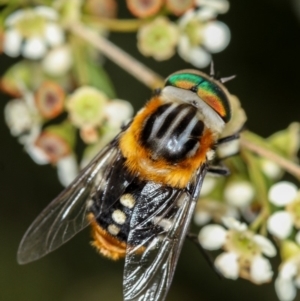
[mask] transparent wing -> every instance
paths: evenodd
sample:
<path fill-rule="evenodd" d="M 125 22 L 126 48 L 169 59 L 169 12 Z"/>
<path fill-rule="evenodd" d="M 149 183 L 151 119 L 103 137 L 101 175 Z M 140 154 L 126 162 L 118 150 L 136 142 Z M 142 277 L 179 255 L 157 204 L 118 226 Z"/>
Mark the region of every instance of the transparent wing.
<path fill-rule="evenodd" d="M 153 183 L 146 184 L 137 201 L 130 224 L 131 229 L 129 235 L 127 243 L 127 251 L 125 263 L 123 287 L 124 291 L 124 301 L 163 301 L 170 287 L 180 252 L 191 220 L 204 176 L 206 172 L 206 166 L 202 166 L 198 171 L 196 176 L 187 188 L 182 190 L 166 187 Z"/>
<path fill-rule="evenodd" d="M 94 194 L 99 193 L 99 190 L 105 188 L 107 176 L 111 171 L 112 164 L 119 159 L 121 155 L 117 147 L 118 136 L 109 145 L 104 148 L 68 187 L 56 198 L 48 205 L 34 221 L 28 229 L 21 241 L 17 255 L 17 259 L 20 264 L 24 264 L 36 260 L 54 250 L 72 238 L 78 232 L 84 228 L 89 224 L 87 217 L 89 206 Z"/>

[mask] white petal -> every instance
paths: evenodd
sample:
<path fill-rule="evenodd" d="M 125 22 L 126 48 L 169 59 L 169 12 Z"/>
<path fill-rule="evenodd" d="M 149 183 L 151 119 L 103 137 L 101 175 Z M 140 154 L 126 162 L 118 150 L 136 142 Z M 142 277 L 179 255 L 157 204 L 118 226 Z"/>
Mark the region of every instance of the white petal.
<path fill-rule="evenodd" d="M 44 69 L 47 74 L 54 76 L 60 76 L 65 74 L 71 67 L 73 62 L 72 58 L 72 54 L 70 48 L 67 46 L 61 46 L 53 49 L 49 51 L 45 57 L 42 62 L 43 69 Z"/>
<path fill-rule="evenodd" d="M 36 13 L 41 16 L 44 17 L 49 20 L 56 20 L 58 19 L 58 15 L 56 11 L 52 8 L 45 6 L 38 6 L 34 8 L 35 13 Z"/>
<path fill-rule="evenodd" d="M 213 8 L 209 7 L 203 7 L 203 8 L 195 12 L 198 19 L 200 19 L 202 21 L 208 21 L 217 17 L 217 13 Z"/>
<path fill-rule="evenodd" d="M 196 225 L 201 226 L 207 223 L 211 220 L 211 216 L 208 212 L 204 211 L 201 211 L 199 210 L 195 212 L 194 217 L 194 221 Z"/>
<path fill-rule="evenodd" d="M 56 24 L 52 23 L 50 23 L 46 25 L 45 33 L 45 37 L 49 45 L 50 45 L 53 47 L 60 45 L 64 42 L 64 34 L 62 28 Z"/>
<path fill-rule="evenodd" d="M 61 159 L 57 162 L 57 168 L 58 176 L 59 180 L 63 186 L 67 186 L 75 179 L 78 174 L 78 165 L 76 159 L 74 155 L 70 155 Z"/>
<path fill-rule="evenodd" d="M 211 176 L 206 176 L 204 179 L 201 189 L 200 196 L 204 196 L 208 194 L 212 191 L 215 186 L 217 182 L 217 179 Z"/>
<path fill-rule="evenodd" d="M 189 40 L 187 36 L 183 35 L 182 34 L 179 38 L 178 47 L 178 53 L 184 60 L 188 60 L 189 59 L 189 55 L 190 49 L 191 49 Z"/>
<path fill-rule="evenodd" d="M 241 222 L 231 217 L 223 217 L 222 220 L 223 224 L 229 229 L 231 229 L 242 232 L 243 231 L 247 230 L 247 225 L 245 223 L 241 223 Z"/>
<path fill-rule="evenodd" d="M 297 288 L 299 289 L 300 287 L 300 275 L 298 276 L 294 279 L 294 283 Z"/>
<path fill-rule="evenodd" d="M 38 38 L 32 38 L 25 41 L 25 43 L 22 53 L 23 51 L 23 56 L 30 59 L 39 59 L 43 57 L 45 55 L 46 51 L 46 47 L 45 43 L 42 39 Z"/>
<path fill-rule="evenodd" d="M 295 237 L 295 240 L 298 245 L 300 245 L 300 231 L 298 231 Z"/>
<path fill-rule="evenodd" d="M 203 35 L 203 43 L 208 51 L 215 53 L 219 52 L 226 48 L 229 43 L 230 39 L 230 31 L 228 27 L 225 23 L 218 21 L 212 21 L 214 22 L 209 22 L 204 28 L 202 33 Z"/>
<path fill-rule="evenodd" d="M 128 102 L 124 100 L 115 99 L 107 104 L 104 109 L 104 113 L 107 120 L 110 126 L 117 128 L 119 128 L 131 118 L 133 114 L 133 109 L 132 105 Z"/>
<path fill-rule="evenodd" d="M 297 275 L 297 266 L 294 262 L 290 261 L 286 261 L 288 262 L 283 263 L 280 270 L 279 275 L 279 277 L 284 279 L 286 280 L 290 280 L 295 276 Z"/>
<path fill-rule="evenodd" d="M 267 227 L 269 232 L 275 236 L 280 239 L 284 239 L 288 237 L 290 234 L 292 230 L 293 224 L 291 215 L 288 212 L 284 211 L 280 211 L 276 212 L 270 216 L 267 222 Z"/>
<path fill-rule="evenodd" d="M 195 11 L 194 9 L 190 9 L 184 13 L 178 20 L 178 24 L 179 28 L 184 29 L 187 24 L 195 15 Z"/>
<path fill-rule="evenodd" d="M 261 256 L 257 256 L 252 260 L 251 264 L 250 271 L 251 278 L 255 283 L 260 284 L 267 282 L 268 282 L 272 279 L 273 273 L 270 262 L 268 260 Z"/>
<path fill-rule="evenodd" d="M 223 158 L 231 156 L 238 153 L 240 149 L 240 139 L 236 139 L 227 143 L 223 143 L 218 146 L 217 151 L 218 157 Z"/>
<path fill-rule="evenodd" d="M 191 49 L 188 56 L 190 56 L 189 57 L 188 61 L 193 65 L 196 67 L 201 68 L 208 66 L 211 61 L 211 55 L 201 47 L 195 47 Z"/>
<path fill-rule="evenodd" d="M 234 253 L 222 253 L 217 257 L 215 261 L 215 265 L 220 272 L 227 278 L 232 279 L 234 280 L 238 278 L 239 273 L 238 258 L 236 254 Z"/>
<path fill-rule="evenodd" d="M 220 248 L 225 243 L 226 235 L 227 232 L 222 226 L 218 225 L 210 225 L 203 227 L 199 233 L 198 238 L 198 239 L 200 243 L 203 247 L 204 248 L 208 250 L 216 250 Z"/>
<path fill-rule="evenodd" d="M 29 155 L 36 164 L 42 165 L 47 164 L 50 162 L 48 156 L 39 148 L 38 148 L 32 144 L 30 144 L 25 146 L 25 149 Z"/>
<path fill-rule="evenodd" d="M 290 182 L 286 181 L 282 181 L 273 185 L 270 189 L 268 195 L 270 202 L 277 206 L 284 206 L 289 203 L 290 203 L 295 199 L 297 194 L 297 190 L 298 190 L 296 185 Z"/>
<path fill-rule="evenodd" d="M 282 172 L 282 170 L 279 165 L 272 161 L 267 159 L 262 159 L 261 163 L 261 167 L 264 174 L 271 179 L 278 179 Z"/>
<path fill-rule="evenodd" d="M 226 0 L 196 0 L 196 4 L 197 6 L 204 5 L 205 7 L 209 7 L 215 10 L 215 12 L 219 13 L 220 14 L 226 13 L 229 9 L 229 2 Z"/>
<path fill-rule="evenodd" d="M 16 57 L 21 54 L 20 53 L 21 49 L 22 37 L 18 31 L 14 29 L 10 29 L 10 30 L 5 31 L 3 45 L 3 51 L 8 55 L 12 57 Z"/>
<path fill-rule="evenodd" d="M 26 13 L 26 10 L 20 9 L 11 14 L 6 18 L 5 23 L 6 26 L 10 26 L 14 25 L 18 21 L 24 17 Z"/>
<path fill-rule="evenodd" d="M 234 181 L 236 182 L 232 182 L 225 186 L 224 195 L 224 197 L 228 204 L 239 208 L 247 206 L 253 200 L 255 193 L 254 189 L 250 182 L 246 181 Z"/>
<path fill-rule="evenodd" d="M 33 122 L 32 117 L 28 108 L 25 102 L 20 99 L 16 99 L 9 101 L 6 105 L 4 109 L 4 114 L 5 120 L 10 129 L 11 133 L 13 136 L 17 136 L 26 131 L 29 130 L 32 125 Z"/>
<path fill-rule="evenodd" d="M 276 249 L 270 240 L 265 237 L 261 235 L 254 235 L 253 240 L 261 247 L 262 253 L 269 257 L 273 257 L 275 256 L 277 252 Z"/>
<path fill-rule="evenodd" d="M 275 281 L 275 290 L 280 301 L 293 301 L 296 296 L 296 289 L 292 281 L 278 277 Z"/>
<path fill-rule="evenodd" d="M 25 146 L 25 149 L 28 145 L 32 145 L 36 140 L 40 134 L 41 132 L 41 123 L 40 125 L 37 121 L 36 123 L 32 125 L 28 134 L 23 134 L 23 135 L 19 137 L 18 141 Z"/>
<path fill-rule="evenodd" d="M 236 219 L 238 219 L 240 216 L 239 212 L 236 208 L 229 206 L 228 205 L 225 215 L 225 217 L 230 217 Z"/>

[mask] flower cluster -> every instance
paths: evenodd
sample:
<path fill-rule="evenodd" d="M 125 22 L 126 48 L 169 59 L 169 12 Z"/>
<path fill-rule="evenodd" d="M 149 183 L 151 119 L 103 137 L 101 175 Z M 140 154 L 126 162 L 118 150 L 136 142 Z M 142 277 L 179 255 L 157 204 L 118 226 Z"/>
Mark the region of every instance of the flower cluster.
<path fill-rule="evenodd" d="M 294 300 L 300 277 L 300 191 L 295 184 L 285 181 L 279 181 L 284 174 L 283 169 L 269 159 L 256 156 L 241 148 L 238 156 L 228 158 L 228 155 L 236 153 L 240 144 L 229 142 L 225 147 L 220 144 L 220 149 L 215 160 L 218 164 L 221 158 L 225 158 L 226 165 L 230 167 L 231 174 L 226 178 L 221 178 L 210 175 L 206 176 L 194 216 L 194 220 L 197 225 L 203 226 L 198 237 L 200 245 L 209 251 L 223 249 L 224 253 L 219 254 L 215 260 L 215 267 L 226 277 L 234 280 L 240 277 L 246 279 L 256 284 L 260 284 L 271 281 L 274 273 L 270 263 L 263 255 L 270 257 L 276 256 L 276 250 L 272 242 L 265 237 L 270 234 L 279 249 L 282 261 L 275 284 L 275 289 L 280 301 L 290 301 Z M 244 132 L 241 135 L 240 143 L 246 139 L 256 141 L 265 145 L 279 154 L 296 162 L 299 149 L 300 135 L 300 123 L 292 123 L 287 129 L 274 134 L 265 140 L 261 140 L 255 135 Z M 243 121 L 245 117 L 235 98 L 236 105 L 233 105 L 233 124 L 229 123 L 222 136 L 226 137 L 239 128 L 241 124 L 238 120 Z M 242 219 L 250 225 L 238 221 Z M 213 224 L 206 225 L 212 220 Z M 227 230 L 222 226 L 226 226 Z"/>
<path fill-rule="evenodd" d="M 53 81 L 44 81 L 36 91 L 24 91 L 21 98 L 17 98 L 8 102 L 5 108 L 5 120 L 10 129 L 12 135 L 17 136 L 25 149 L 35 162 L 39 164 L 44 164 L 51 163 L 57 166 L 59 179 L 64 186 L 68 185 L 78 173 L 78 165 L 75 154 L 76 133 L 76 129 L 78 129 L 83 142 L 91 147 L 92 146 L 99 151 L 117 132 L 122 124 L 128 120 L 132 115 L 133 111 L 132 106 L 127 102 L 123 100 L 117 99 L 110 100 L 103 92 L 94 87 L 84 86 L 78 88 L 71 93 L 67 94 L 59 84 Z M 67 114 L 66 118 L 58 124 L 49 124 L 49 121 L 59 116 L 63 117 L 66 112 Z M 91 157 L 86 155 L 81 160 L 85 162 Z"/>
<path fill-rule="evenodd" d="M 263 254 L 269 257 L 276 256 L 276 250 L 272 243 L 268 239 L 261 235 L 256 234 L 247 228 L 246 224 L 241 223 L 233 218 L 223 218 L 224 225 L 229 229 L 227 230 L 220 225 L 214 224 L 203 227 L 199 234 L 198 238 L 201 245 L 208 250 L 216 250 L 222 247 L 225 251 L 216 258 L 215 264 L 217 268 L 226 278 L 235 279 L 239 276 L 249 280 L 256 284 L 260 284 L 268 282 L 272 279 L 273 273 L 269 261 L 261 255 Z"/>
<path fill-rule="evenodd" d="M 227 0 L 200 1 L 166 1 L 165 4 L 163 0 L 155 1 L 147 1 L 147 5 L 142 1 L 128 1 L 127 3 L 130 10 L 133 14 L 141 18 L 152 16 L 152 19 L 145 23 L 139 28 L 137 37 L 138 41 L 138 47 L 141 53 L 146 56 L 150 56 L 159 61 L 169 59 L 174 55 L 177 47 L 178 54 L 186 61 L 199 68 L 206 67 L 211 61 L 211 53 L 218 53 L 226 48 L 230 40 L 230 31 L 226 24 L 216 20 L 218 14 L 227 12 L 229 8 L 229 4 Z M 164 5 L 166 5 L 167 10 L 179 17 L 175 23 L 165 16 L 154 16 L 161 10 Z"/>
<path fill-rule="evenodd" d="M 15 98 L 6 103 L 4 114 L 6 122 L 13 136 L 16 136 L 27 152 L 37 164 L 50 164 L 56 165 L 59 179 L 64 186 L 68 185 L 78 173 L 79 168 L 83 167 L 117 132 L 122 124 L 132 117 L 133 111 L 131 104 L 123 100 L 115 98 L 113 89 L 109 79 L 100 63 L 94 50 L 75 37 L 68 34 L 66 28 L 70 23 L 80 19 L 85 12 L 94 16 L 100 16 L 93 7 L 102 3 L 102 17 L 114 17 L 113 9 L 115 2 L 111 1 L 86 1 L 85 5 L 68 4 L 68 1 L 54 1 L 52 6 L 36 6 L 16 10 L 9 15 L 3 15 L 3 52 L 9 56 L 14 57 L 22 55 L 24 59 L 20 61 L 7 70 L 0 80 L 1 89 Z M 78 161 L 75 148 L 78 143 L 83 143 L 86 149 L 80 163 Z M 79 135 L 82 141 L 76 141 Z"/>

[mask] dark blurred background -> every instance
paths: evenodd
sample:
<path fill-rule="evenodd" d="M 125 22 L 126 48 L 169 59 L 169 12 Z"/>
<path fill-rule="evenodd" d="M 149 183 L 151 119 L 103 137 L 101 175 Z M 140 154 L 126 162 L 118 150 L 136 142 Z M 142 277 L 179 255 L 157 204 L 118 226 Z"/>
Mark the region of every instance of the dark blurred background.
<path fill-rule="evenodd" d="M 1 140 L 0 156 L 0 301 L 81 301 L 122 300 L 122 278 L 123 262 L 112 262 L 99 256 L 89 245 L 89 229 L 85 230 L 57 251 L 38 261 L 25 266 L 19 266 L 16 261 L 16 252 L 22 236 L 29 225 L 37 215 L 62 189 L 58 181 L 55 169 L 50 166 L 37 166 L 23 150 L 21 145 L 11 136 L 5 122 L 2 114 L 0 121 Z M 233 0 L 228 14 L 219 17 L 230 27 L 232 35 L 231 43 L 225 51 L 214 56 L 215 68 L 223 76 L 236 74 L 237 78 L 226 85 L 231 92 L 239 97 L 248 115 L 248 128 L 264 137 L 284 128 L 292 121 L 300 121 L 300 0 Z M 173 283 L 167 301 L 196 300 L 206 301 L 213 300 L 277 300 L 273 283 L 260 286 L 256 286 L 243 280 L 220 280 L 207 264 L 195 246 L 187 241 L 183 249 Z M 106 60 L 105 65 L 115 85 L 119 98 L 131 100 L 137 110 L 149 97 L 150 91 L 112 62 Z M 134 34 L 111 34 L 111 40 L 165 77 L 173 71 L 192 67 L 177 57 L 169 61 L 160 63 L 142 57 L 137 50 Z M 2 72 L 14 61 L 3 54 L 0 58 Z M 0 113 L 9 98 L 1 94 Z M 128 18 L 126 11 L 122 9 L 120 15 Z M 300 292 L 296 299 L 300 300 Z"/>

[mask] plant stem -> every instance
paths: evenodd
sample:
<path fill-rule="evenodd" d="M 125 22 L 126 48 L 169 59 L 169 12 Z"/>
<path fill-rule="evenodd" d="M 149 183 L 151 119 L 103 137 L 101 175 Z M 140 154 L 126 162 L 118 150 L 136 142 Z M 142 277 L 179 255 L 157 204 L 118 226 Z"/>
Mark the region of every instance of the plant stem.
<path fill-rule="evenodd" d="M 105 18 L 101 18 L 90 16 L 83 16 L 83 20 L 86 21 L 99 25 L 110 31 L 119 32 L 136 32 L 139 28 L 145 21 L 142 19 L 121 19 L 123 20 L 117 19 Z"/>
<path fill-rule="evenodd" d="M 125 70 L 145 85 L 151 89 L 154 89 L 163 86 L 163 79 L 156 73 L 141 63 L 124 51 L 109 41 L 105 38 L 101 36 L 96 32 L 82 24 L 78 23 L 74 23 L 69 26 L 69 30 L 74 34 L 85 40 L 95 47 L 103 54 L 108 58 Z"/>
<path fill-rule="evenodd" d="M 285 170 L 294 176 L 299 180 L 300 180 L 300 166 L 297 164 L 279 155 L 274 152 L 254 143 L 246 138 L 242 133 L 241 135 L 240 142 L 242 147 L 251 151 L 274 162 L 284 169 Z"/>

